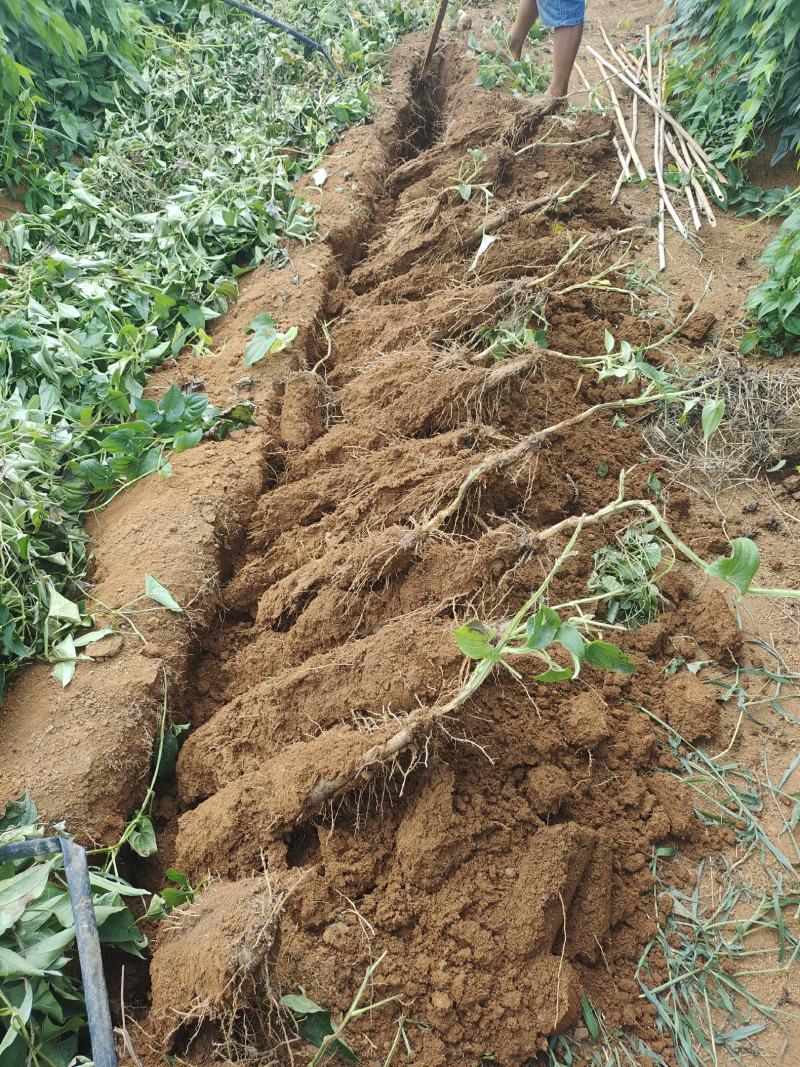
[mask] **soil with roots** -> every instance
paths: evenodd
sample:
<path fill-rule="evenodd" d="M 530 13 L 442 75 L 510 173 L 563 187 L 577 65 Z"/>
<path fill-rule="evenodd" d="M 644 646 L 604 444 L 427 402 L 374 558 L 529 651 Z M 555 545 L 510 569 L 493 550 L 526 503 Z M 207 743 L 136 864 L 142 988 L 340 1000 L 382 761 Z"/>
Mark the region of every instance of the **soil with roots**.
<path fill-rule="evenodd" d="M 275 383 L 260 412 L 270 430 L 266 484 L 229 563 L 218 621 L 203 635 L 173 718 L 193 723 L 177 765 L 177 795 L 162 798 L 158 821 L 163 854 L 192 880 L 214 876 L 198 902 L 156 933 L 144 1043 L 192 1064 L 238 1060 L 289 1065 L 311 1059 L 279 997 L 299 990 L 339 1018 L 351 1003 L 370 964 L 385 952 L 361 1003 L 397 998 L 352 1022 L 344 1035 L 366 1065 L 387 1063 L 401 1016 L 415 1062 L 427 1067 L 490 1062 L 519 1067 L 540 1054 L 548 1037 L 579 1022 L 582 994 L 604 1013 L 607 1028 L 626 1027 L 671 1057 L 633 978 L 637 961 L 657 922 L 650 862 L 655 846 L 674 845 L 697 858 L 709 846 L 646 707 L 692 741 L 715 733 L 720 711 L 712 691 L 689 673 L 665 678 L 664 665 L 684 648 L 690 657 L 730 664 L 742 641 L 725 596 L 677 564 L 664 580 L 664 608 L 657 621 L 618 638 L 639 669 L 630 677 L 585 668 L 578 681 L 544 686 L 523 661 L 521 682 L 499 668 L 463 708 L 441 720 L 418 712 L 445 704 L 463 682 L 465 667 L 451 630 L 469 618 L 498 623 L 519 608 L 550 568 L 564 537 L 530 552 L 530 533 L 613 500 L 620 471 L 631 466 L 628 495 L 646 497 L 652 472 L 637 424 L 603 412 L 477 482 L 447 522 L 415 537 L 477 463 L 544 427 L 640 389 L 604 381 L 550 351 L 579 355 L 601 352 L 605 330 L 636 344 L 670 328 L 638 313 L 618 282 L 639 238 L 623 208 L 608 204 L 615 171 L 608 121 L 586 112 L 566 126 L 515 98 L 475 88 L 473 64 L 449 45 L 415 94 L 361 244 L 324 275 L 314 336 L 302 363 Z M 620 526 L 588 527 L 551 588 L 552 604 L 585 595 L 592 555 Z M 545 319 L 548 345 L 488 357 L 485 328 L 513 320 L 539 329 Z M 673 491 L 669 519 L 697 551 L 716 554 L 726 543 Z M 476 158 L 484 159 L 467 200 L 455 185 Z M 413 721 L 409 744 L 364 761 Z M 242 334 L 235 315 L 217 330 L 217 347 Z M 617 260 L 624 264 L 604 281 L 590 281 Z M 489 230 L 497 240 L 480 253 L 482 234 Z"/>

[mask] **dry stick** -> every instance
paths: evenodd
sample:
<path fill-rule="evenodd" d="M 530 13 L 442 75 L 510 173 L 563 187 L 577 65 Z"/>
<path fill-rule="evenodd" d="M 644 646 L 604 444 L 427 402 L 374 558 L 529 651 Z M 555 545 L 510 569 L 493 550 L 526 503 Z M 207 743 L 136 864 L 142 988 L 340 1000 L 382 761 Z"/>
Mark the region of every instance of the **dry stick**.
<path fill-rule="evenodd" d="M 691 172 L 680 155 L 670 134 L 665 131 L 665 143 L 668 150 L 680 172 L 685 176 L 686 180 L 683 188 L 688 202 L 694 226 L 698 232 L 701 228 L 701 222 L 692 188 L 691 176 Z"/>
<path fill-rule="evenodd" d="M 656 114 L 654 118 L 654 160 L 659 183 L 660 192 L 664 191 L 659 200 L 658 241 L 659 269 L 664 272 L 666 266 L 665 219 L 665 204 L 669 203 L 666 198 L 665 188 L 663 178 L 663 142 L 662 133 L 664 124 L 662 119 Z M 647 40 L 648 81 L 654 97 L 658 101 L 658 97 L 653 88 L 652 71 L 652 60 L 650 50 L 650 29 L 649 24 L 646 28 Z M 689 236 L 684 232 L 683 237 Z"/>
<path fill-rule="evenodd" d="M 634 94 L 632 95 L 631 116 L 631 137 L 635 145 L 638 131 L 638 97 Z M 624 171 L 617 180 L 614 190 L 610 199 L 611 204 L 615 202 L 619 195 L 625 176 Z M 640 76 L 644 60 L 641 56 L 638 67 L 637 80 Z"/>
<path fill-rule="evenodd" d="M 587 241 L 588 235 L 584 234 L 568 248 L 567 252 L 560 259 L 546 274 L 532 278 L 528 278 L 522 281 L 519 286 L 521 290 L 538 288 L 546 283 L 558 273 L 572 256 L 576 254 L 579 249 L 585 251 L 612 243 L 621 236 L 630 233 L 642 231 L 646 227 L 639 225 L 616 230 L 606 234 L 601 234 Z"/>
<path fill-rule="evenodd" d="M 647 173 L 637 153 L 626 124 L 615 89 L 611 80 L 606 80 L 601 66 L 600 71 L 603 78 L 610 97 L 617 122 L 626 144 L 632 161 L 635 166 L 640 177 L 644 181 L 647 177 Z"/>
<path fill-rule="evenodd" d="M 700 230 L 701 224 L 692 187 L 699 185 L 693 173 L 693 166 L 679 153 L 671 135 L 664 125 L 663 135 L 666 145 L 678 167 L 689 179 L 684 188 L 696 230 Z M 635 68 L 633 67 L 630 56 L 623 52 L 615 52 L 609 43 L 610 50 L 615 55 L 624 71 L 634 80 L 637 85 L 641 85 L 643 65 L 645 57 L 641 56 Z M 716 221 L 707 199 L 703 194 L 706 207 L 706 211 L 710 224 L 714 226 Z M 657 102 L 663 106 L 663 79 L 660 73 L 659 80 L 659 88 Z M 634 94 L 634 107 L 638 102 L 638 97 Z M 679 143 L 682 148 L 681 136 L 676 134 Z M 662 69 L 662 58 L 660 57 L 660 69 Z M 601 25 L 601 31 L 605 38 L 605 33 Z M 662 166 L 663 164 L 663 147 L 662 149 Z"/>
<path fill-rule="evenodd" d="M 563 191 L 569 183 L 570 179 L 566 181 L 553 192 L 516 206 L 509 206 L 494 214 L 486 217 L 483 223 L 473 229 L 463 241 L 464 248 L 468 250 L 475 244 L 479 244 L 485 234 L 491 234 L 505 225 L 540 208 L 546 207 L 557 202 L 566 203 L 586 187 L 598 175 L 594 174 L 569 194 L 564 195 Z"/>
<path fill-rule="evenodd" d="M 611 143 L 614 147 L 615 153 L 617 153 L 617 157 L 620 161 L 621 168 L 626 181 L 630 181 L 630 169 L 628 165 L 628 160 L 630 157 L 630 152 L 626 157 L 620 145 L 620 142 L 614 137 L 611 138 Z"/>
<path fill-rule="evenodd" d="M 711 161 L 699 144 L 675 118 L 631 80 L 627 75 L 616 68 L 603 57 L 591 46 L 587 44 L 587 50 L 593 57 L 598 64 L 605 68 L 618 78 L 655 111 L 657 111 L 685 142 L 689 150 L 696 160 L 703 173 L 707 176 L 715 191 L 720 189 L 710 171 L 714 171 L 721 182 L 727 185 L 727 179 Z M 718 195 L 722 197 L 721 190 Z"/>
<path fill-rule="evenodd" d="M 712 227 L 716 227 L 716 218 L 705 191 L 695 174 L 696 165 L 688 154 L 685 144 L 678 138 L 677 146 L 684 159 L 685 166 L 691 175 L 691 182 L 699 204 Z"/>
<path fill-rule="evenodd" d="M 688 233 L 683 222 L 678 215 L 672 204 L 667 192 L 663 176 L 663 165 L 661 132 L 663 124 L 660 109 L 655 113 L 654 132 L 654 166 L 659 192 L 664 206 L 670 214 L 677 227 L 679 232 L 684 239 L 688 238 Z M 652 63 L 650 29 L 649 24 L 646 28 L 646 53 L 647 61 L 646 66 L 648 86 L 654 102 L 658 105 L 658 96 L 655 90 Z M 659 212 L 659 257 L 662 271 L 665 265 L 663 212 L 660 207 Z"/>
<path fill-rule="evenodd" d="M 448 4 L 448 0 L 441 0 L 432 32 L 428 50 L 422 68 L 420 77 L 424 77 L 434 53 L 437 45 L 442 25 Z"/>

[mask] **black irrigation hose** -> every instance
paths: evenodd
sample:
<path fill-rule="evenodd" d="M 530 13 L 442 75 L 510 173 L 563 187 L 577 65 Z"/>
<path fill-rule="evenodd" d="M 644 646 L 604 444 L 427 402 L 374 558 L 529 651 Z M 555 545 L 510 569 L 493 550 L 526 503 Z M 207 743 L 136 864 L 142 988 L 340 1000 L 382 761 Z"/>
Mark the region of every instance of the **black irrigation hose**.
<path fill-rule="evenodd" d="M 333 69 L 340 83 L 345 82 L 335 62 L 326 48 L 303 33 L 268 15 L 258 9 L 236 0 L 221 0 L 227 5 L 254 17 L 281 31 L 286 33 L 306 46 L 322 55 Z"/>
<path fill-rule="evenodd" d="M 87 1017 L 90 1033 L 93 1064 L 97 1067 L 118 1067 L 107 991 L 103 971 L 99 937 L 93 903 L 85 849 L 64 838 L 51 837 L 16 842 L 0 847 L 0 862 L 62 853 L 72 909 Z"/>

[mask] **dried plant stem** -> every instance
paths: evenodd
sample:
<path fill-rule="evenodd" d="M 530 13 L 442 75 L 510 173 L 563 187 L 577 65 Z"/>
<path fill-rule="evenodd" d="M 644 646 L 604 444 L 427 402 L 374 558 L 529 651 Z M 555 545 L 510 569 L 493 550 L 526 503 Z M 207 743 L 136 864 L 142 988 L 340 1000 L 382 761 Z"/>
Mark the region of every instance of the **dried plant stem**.
<path fill-rule="evenodd" d="M 688 233 L 683 222 L 678 215 L 667 192 L 663 174 L 663 132 L 664 126 L 663 111 L 658 104 L 659 96 L 655 86 L 653 70 L 650 27 L 646 26 L 646 65 L 647 81 L 651 96 L 659 110 L 654 110 L 654 141 L 653 148 L 655 175 L 663 207 L 668 211 L 682 237 L 687 238 Z M 663 209 L 659 209 L 659 257 L 662 271 L 665 265 Z"/>
<path fill-rule="evenodd" d="M 715 193 L 721 201 L 725 198 L 718 183 L 727 184 L 727 180 L 715 166 L 700 145 L 684 127 L 655 100 L 631 80 L 627 74 L 621 71 L 601 55 L 591 46 L 587 46 L 587 50 L 601 68 L 610 72 L 625 84 L 667 122 L 685 142 L 689 152 L 697 162 L 699 168 L 706 177 Z"/>
<path fill-rule="evenodd" d="M 598 61 L 601 75 L 605 82 L 620 131 L 626 144 L 633 164 L 642 180 L 646 180 L 647 173 L 637 152 L 626 123 L 613 83 L 610 79 L 605 80 L 605 74 Z M 598 59 L 597 54 L 589 49 L 592 54 Z"/>
<path fill-rule="evenodd" d="M 686 176 L 687 180 L 684 190 L 690 210 L 695 229 L 699 231 L 701 228 L 701 223 L 693 190 L 692 184 L 691 170 L 686 164 L 682 156 L 679 152 L 669 132 L 665 132 L 664 136 L 666 146 L 680 172 Z"/>

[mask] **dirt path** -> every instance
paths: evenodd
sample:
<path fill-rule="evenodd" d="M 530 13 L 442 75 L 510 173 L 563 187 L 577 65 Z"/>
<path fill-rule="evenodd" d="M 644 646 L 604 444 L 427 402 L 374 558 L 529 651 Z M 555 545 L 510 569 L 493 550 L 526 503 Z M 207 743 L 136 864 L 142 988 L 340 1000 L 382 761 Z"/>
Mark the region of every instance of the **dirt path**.
<path fill-rule="evenodd" d="M 530 552 L 530 533 L 607 504 L 625 468 L 630 496 L 648 496 L 651 475 L 670 476 L 646 450 L 639 428 L 603 412 L 480 484 L 435 536 L 413 538 L 477 463 L 529 434 L 637 389 L 598 381 L 567 358 L 602 351 L 605 330 L 636 345 L 669 329 L 661 293 L 637 299 L 595 281 L 611 263 L 647 257 L 653 238 L 634 202 L 607 203 L 616 174 L 606 119 L 584 113 L 567 129 L 509 96 L 478 91 L 462 39 L 446 46 L 427 84 L 414 88 L 422 41 L 409 41 L 395 55 L 392 80 L 375 124 L 350 133 L 326 162 L 327 180 L 319 190 L 324 241 L 297 252 L 285 270 L 253 274 L 216 332 L 214 356 L 165 368 L 150 387 L 200 376 L 217 403 L 244 397 L 256 405 L 258 427 L 179 457 L 170 481 L 138 485 L 99 516 L 95 596 L 118 610 L 140 593 L 144 572 L 161 577 L 188 612 L 135 617 L 144 640 L 120 639 L 56 703 L 46 671 L 28 670 L 3 708 L 6 751 L 0 782 L 9 796 L 27 783 L 44 810 L 97 840 L 113 840 L 142 790 L 165 676 L 172 720 L 193 725 L 179 760 L 176 785 L 158 799 L 159 858 L 138 872 L 155 886 L 172 863 L 194 880 L 215 875 L 196 909 L 159 929 L 150 974 L 133 975 L 144 1027 L 134 1035 L 142 1057 L 176 1054 L 186 1062 L 307 1062 L 278 997 L 300 989 L 324 1008 L 345 1012 L 372 962 L 387 953 L 368 988 L 368 999 L 399 998 L 354 1022 L 345 1035 L 365 1064 L 383 1065 L 401 1031 L 424 1067 L 492 1062 L 518 1067 L 543 1049 L 547 1037 L 580 1023 L 580 995 L 589 996 L 610 1031 L 622 1026 L 671 1064 L 674 1056 L 633 976 L 660 916 L 651 873 L 653 849 L 679 846 L 678 881 L 709 851 L 734 847 L 733 834 L 703 829 L 645 707 L 685 736 L 718 752 L 731 736 L 737 712 L 688 671 L 665 677 L 664 666 L 678 654 L 730 668 L 744 656 L 742 635 L 727 597 L 680 565 L 664 580 L 665 606 L 657 621 L 619 638 L 639 670 L 627 677 L 585 668 L 578 683 L 550 686 L 497 673 L 460 712 L 415 734 L 386 771 L 361 756 L 458 690 L 465 664 L 450 631 L 466 619 L 506 620 L 544 577 L 563 542 Z M 667 496 L 670 521 L 694 550 L 711 559 L 728 546 L 710 501 L 675 484 Z M 291 354 L 243 373 L 243 327 L 267 308 L 301 331 Z M 614 524 L 589 528 L 552 589 L 552 604 L 583 594 L 594 551 L 614 535 Z M 484 356 L 498 322 L 547 330 L 547 350 L 513 350 L 498 363 Z M 671 244 L 670 307 L 691 302 L 701 288 Z M 686 358 L 700 357 L 705 336 L 687 329 L 679 344 Z M 456 189 L 456 177 L 481 160 L 468 200 Z M 704 254 L 730 259 L 722 222 Z M 320 783 L 345 782 L 328 806 L 314 802 Z M 754 521 L 740 512 L 727 523 L 730 537 Z M 489 216 L 498 240 L 477 256 Z M 711 289 L 717 315 L 731 298 L 725 287 Z M 797 735 L 782 727 L 780 751 L 789 753 Z M 746 724 L 738 741 L 758 751 Z M 622 7 L 605 6 L 609 29 Z M 575 141 L 567 150 L 536 142 Z M 584 186 L 567 204 L 554 200 Z"/>

